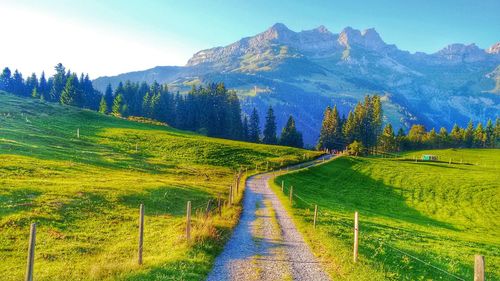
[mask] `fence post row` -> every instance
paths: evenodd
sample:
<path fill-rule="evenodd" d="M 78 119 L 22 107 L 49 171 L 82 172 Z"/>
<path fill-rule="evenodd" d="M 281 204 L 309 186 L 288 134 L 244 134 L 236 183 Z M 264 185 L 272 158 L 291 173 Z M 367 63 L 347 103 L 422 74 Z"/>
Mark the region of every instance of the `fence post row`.
<path fill-rule="evenodd" d="M 358 213 L 356 210 L 355 214 L 354 227 L 354 242 L 353 259 L 355 263 L 356 263 L 358 259 L 358 237 L 359 227 L 358 223 L 359 223 Z"/>
<path fill-rule="evenodd" d="M 143 248 L 144 228 L 144 204 L 141 203 L 140 205 L 139 220 L 139 236 L 138 255 L 138 264 L 141 265 L 142 265 L 143 261 Z"/>
<path fill-rule="evenodd" d="M 290 187 L 289 198 L 290 204 L 293 205 L 293 186 Z"/>
<path fill-rule="evenodd" d="M 31 281 L 33 280 L 34 260 L 35 249 L 36 235 L 36 223 L 32 223 L 30 227 L 29 247 L 28 248 L 27 266 L 26 271 L 25 281 Z"/>
<path fill-rule="evenodd" d="M 189 244 L 190 239 L 191 225 L 191 201 L 188 201 L 187 204 L 186 222 L 186 238 Z"/>

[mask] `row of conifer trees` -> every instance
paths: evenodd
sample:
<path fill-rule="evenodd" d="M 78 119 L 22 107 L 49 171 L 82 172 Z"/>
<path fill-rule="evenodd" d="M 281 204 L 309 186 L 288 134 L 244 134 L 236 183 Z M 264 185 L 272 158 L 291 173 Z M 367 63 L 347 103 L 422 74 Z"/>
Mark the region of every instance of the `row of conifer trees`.
<path fill-rule="evenodd" d="M 145 82 L 140 83 L 128 81 L 121 83 L 114 90 L 109 84 L 103 94 L 94 89 L 88 75 L 81 74 L 80 77 L 65 68 L 61 63 L 55 66 L 55 74 L 47 79 L 43 72 L 39 78 L 34 74 L 25 79 L 20 72 L 16 70 L 12 73 L 9 68 L 5 68 L 0 75 L 0 89 L 20 96 L 35 98 L 50 102 L 55 102 L 98 111 L 102 113 L 122 117 L 136 116 L 149 118 L 163 122 L 180 129 L 195 131 L 209 136 L 254 142 L 262 142 L 268 144 L 278 144 L 299 147 L 303 146 L 302 135 L 297 131 L 293 117 L 291 115 L 278 140 L 276 132 L 276 122 L 272 108 L 269 108 L 263 133 L 261 132 L 258 113 L 255 108 L 249 117 L 243 116 L 239 100 L 235 92 L 227 89 L 223 83 L 213 83 L 205 86 L 193 87 L 188 94 L 171 93 L 166 85 L 161 85 L 156 82 L 149 84 Z"/>
<path fill-rule="evenodd" d="M 380 97 L 367 95 L 363 103 L 358 102 L 353 111 L 350 111 L 347 118 L 341 117 L 335 105 L 332 110 L 329 106 L 325 111 L 317 149 L 341 150 L 354 147 L 360 153 L 369 151 L 380 152 L 392 152 L 404 150 L 441 148 L 493 148 L 500 147 L 500 121 L 498 117 L 494 125 L 491 119 L 487 121 L 486 126 L 479 122 L 475 127 L 471 120 L 466 127 L 462 128 L 455 123 L 450 133 L 442 126 L 438 132 L 433 128 L 427 131 L 424 125 L 416 124 L 412 125 L 407 135 L 402 127 L 395 133 L 391 124 L 387 124 L 382 129 L 382 118 L 383 114 Z"/>

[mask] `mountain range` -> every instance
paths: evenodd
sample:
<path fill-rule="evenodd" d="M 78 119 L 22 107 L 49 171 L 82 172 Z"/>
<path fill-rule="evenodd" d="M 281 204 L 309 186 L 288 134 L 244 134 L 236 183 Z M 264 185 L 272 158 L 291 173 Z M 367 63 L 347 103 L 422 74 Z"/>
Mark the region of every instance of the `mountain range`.
<path fill-rule="evenodd" d="M 171 91 L 187 92 L 193 85 L 212 82 L 224 82 L 228 88 L 235 89 L 241 100 L 243 111 L 248 114 L 256 107 L 263 122 L 267 108 L 272 105 L 277 116 L 278 128 L 283 127 L 290 113 L 297 119 L 297 127 L 303 132 L 305 144 L 313 145 L 317 139 L 324 110 L 328 105 L 337 104 L 341 114 L 347 114 L 350 109 L 367 94 L 377 94 L 382 96 L 385 122 L 391 122 L 395 128 L 407 128 L 415 123 L 424 124 L 427 128 L 444 126 L 449 129 L 454 123 L 464 126 L 469 120 L 485 122 L 489 118 L 497 118 L 500 111 L 500 41 L 487 49 L 482 49 L 474 44 L 452 44 L 435 53 L 429 54 L 421 52 L 412 53 L 399 49 L 394 45 L 385 43 L 375 29 L 358 30 L 347 26 L 339 33 L 333 33 L 323 26 L 310 30 L 298 32 L 292 31 L 283 24 L 277 23 L 262 33 L 242 39 L 227 46 L 199 51 L 190 58 L 185 66 L 159 66 L 148 70 L 126 73 L 111 77 L 100 77 L 92 82 L 97 89 L 104 90 L 109 82 L 114 88 L 121 80 L 167 83 Z"/>

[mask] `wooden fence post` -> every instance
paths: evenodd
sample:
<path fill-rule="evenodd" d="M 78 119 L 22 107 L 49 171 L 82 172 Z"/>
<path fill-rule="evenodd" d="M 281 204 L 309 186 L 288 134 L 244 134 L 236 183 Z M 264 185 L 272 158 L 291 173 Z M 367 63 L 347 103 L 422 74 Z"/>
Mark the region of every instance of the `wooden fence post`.
<path fill-rule="evenodd" d="M 290 187 L 289 196 L 290 204 L 293 205 L 293 186 Z"/>
<path fill-rule="evenodd" d="M 281 187 L 281 191 L 284 192 L 284 182 L 282 179 Z"/>
<path fill-rule="evenodd" d="M 77 129 L 77 137 L 79 140 L 80 136 L 80 131 L 78 127 Z"/>
<path fill-rule="evenodd" d="M 219 216 L 222 216 L 222 212 L 221 199 L 220 192 L 218 195 L 217 207 Z"/>
<path fill-rule="evenodd" d="M 358 258 L 358 240 L 359 224 L 358 226 L 359 221 L 358 217 L 358 213 L 356 210 L 355 214 L 354 231 L 354 245 L 353 258 L 355 263 L 357 262 Z"/>
<path fill-rule="evenodd" d="M 205 218 L 207 218 L 209 214 L 210 210 L 211 202 L 212 204 L 212 199 L 209 199 L 207 203 L 207 204 L 205 212 Z"/>
<path fill-rule="evenodd" d="M 233 205 L 233 198 L 234 200 L 233 195 L 233 187 L 234 186 L 230 185 L 229 198 L 229 204 L 232 205 Z"/>
<path fill-rule="evenodd" d="M 25 281 L 31 281 L 33 280 L 34 260 L 35 249 L 36 235 L 36 223 L 32 223 L 30 227 L 29 247 L 28 248 L 27 266 L 26 271 Z"/>
<path fill-rule="evenodd" d="M 449 164 L 451 164 L 452 163 L 452 159 L 450 158 L 449 160 Z"/>
<path fill-rule="evenodd" d="M 475 255 L 474 277 L 474 281 L 484 281 L 485 279 L 485 263 L 484 256 L 480 255 Z"/>
<path fill-rule="evenodd" d="M 187 204 L 186 224 L 186 238 L 189 244 L 190 239 L 191 225 L 191 201 L 188 201 Z"/>
<path fill-rule="evenodd" d="M 142 265 L 143 261 L 143 248 L 144 228 L 144 204 L 140 204 L 139 223 L 139 238 L 138 257 L 138 264 L 141 265 Z"/>
<path fill-rule="evenodd" d="M 315 204 L 314 219 L 313 223 L 313 227 L 316 228 L 317 214 L 318 208 L 317 204 Z"/>

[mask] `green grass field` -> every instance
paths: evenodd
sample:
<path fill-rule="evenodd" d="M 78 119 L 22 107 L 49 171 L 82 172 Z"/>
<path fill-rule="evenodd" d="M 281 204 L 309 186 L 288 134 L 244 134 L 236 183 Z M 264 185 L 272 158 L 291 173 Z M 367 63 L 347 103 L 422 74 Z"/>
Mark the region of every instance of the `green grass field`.
<path fill-rule="evenodd" d="M 342 157 L 331 161 L 324 165 L 302 170 L 276 178 L 273 187 L 293 214 L 296 223 L 319 258 L 334 280 L 461 280 L 473 280 L 474 254 L 485 255 L 487 280 L 500 280 L 500 150 L 470 150 L 440 150 L 408 153 L 403 156 L 409 159 L 425 153 L 438 155 L 443 162 L 416 162 L 412 160 L 396 159 Z M 360 254 L 358 264 L 353 264 L 353 224 L 355 211 L 359 211 L 360 225 Z M 285 182 L 285 193 L 291 185 L 296 195 L 293 208 L 289 205 L 287 195 L 281 193 L 281 180 Z M 320 213 L 317 228 L 312 227 L 314 204 L 319 206 Z M 448 164 L 451 157 L 452 165 Z M 442 272 L 441 269 L 453 275 Z"/>
<path fill-rule="evenodd" d="M 0 92 L 0 280 L 22 280 L 24 275 L 30 223 L 37 222 L 37 242 L 35 260 L 35 280 L 200 280 L 205 277 L 238 218 L 240 207 L 226 208 L 221 219 L 215 216 L 205 222 L 201 215 L 195 216 L 193 224 L 193 242 L 189 246 L 184 240 L 186 202 L 190 199 L 197 210 L 204 208 L 208 200 L 220 194 L 226 198 L 235 174 L 240 167 L 254 169 L 256 164 L 262 169 L 268 160 L 271 167 L 293 163 L 314 157 L 318 153 L 285 147 L 260 145 L 206 137 L 158 125 L 127 121 L 84 110 L 20 98 Z M 138 216 L 140 202 L 145 204 L 144 266 L 137 266 Z M 80 132 L 80 138 L 76 137 L 77 128 Z"/>

